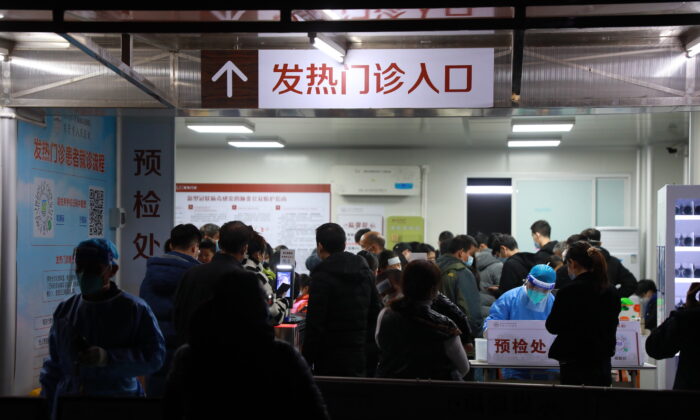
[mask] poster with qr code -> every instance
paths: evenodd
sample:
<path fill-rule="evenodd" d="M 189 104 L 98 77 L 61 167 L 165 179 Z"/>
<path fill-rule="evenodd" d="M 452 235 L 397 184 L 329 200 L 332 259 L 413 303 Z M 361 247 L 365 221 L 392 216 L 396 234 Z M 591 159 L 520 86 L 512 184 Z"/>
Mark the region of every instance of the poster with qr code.
<path fill-rule="evenodd" d="M 89 186 L 89 202 L 88 233 L 88 237 L 93 238 L 97 237 L 98 238 L 104 237 L 104 223 L 105 219 L 104 196 L 105 192 L 103 188 L 93 186 Z"/>
<path fill-rule="evenodd" d="M 17 264 L 17 319 L 16 360 L 17 384 L 14 393 L 23 394 L 38 386 L 38 377 L 43 361 L 48 356 L 48 347 L 45 342 L 48 331 L 43 323 L 36 323 L 37 319 L 50 319 L 57 305 L 62 301 L 80 292 L 73 266 L 73 251 L 79 242 L 92 238 L 106 238 L 115 241 L 115 231 L 106 226 L 106 211 L 116 205 L 116 119 L 112 116 L 99 117 L 64 111 L 55 111 L 46 116 L 46 128 L 18 121 L 18 139 L 17 260 L 26 264 Z"/>

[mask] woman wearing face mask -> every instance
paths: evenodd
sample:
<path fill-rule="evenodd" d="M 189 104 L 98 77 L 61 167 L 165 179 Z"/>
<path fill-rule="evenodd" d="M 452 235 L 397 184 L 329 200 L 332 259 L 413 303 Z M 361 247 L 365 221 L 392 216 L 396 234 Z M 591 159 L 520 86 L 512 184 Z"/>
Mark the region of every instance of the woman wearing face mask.
<path fill-rule="evenodd" d="M 554 303 L 551 313 L 546 322 L 546 327 L 549 332 L 557 335 L 549 351 L 549 357 L 559 361 L 561 372 L 561 384 L 570 385 L 611 386 L 611 358 L 615 353 L 618 318 L 621 308 L 619 297 L 608 281 L 605 258 L 601 251 L 584 241 L 579 241 L 572 244 L 567 250 L 564 258 L 568 273 L 573 282 L 560 290 Z"/>
<path fill-rule="evenodd" d="M 134 396 L 143 396 L 144 392 L 136 376 L 153 374 L 162 366 L 165 358 L 165 343 L 155 317 L 147 304 L 139 298 L 122 291 L 111 280 L 118 270 L 115 260 L 119 257 L 114 244 L 104 239 L 91 239 L 80 243 L 75 251 L 75 270 L 81 293 L 75 295 L 58 305 L 55 311 L 49 337 L 50 356 L 44 363 L 40 378 L 42 392 L 53 408 L 61 395 Z"/>
<path fill-rule="evenodd" d="M 551 292 L 554 288 L 556 277 L 555 271 L 548 265 L 541 264 L 533 267 L 530 271 L 523 286 L 508 291 L 499 297 L 490 308 L 489 314 L 485 321 L 484 336 L 488 335 L 488 323 L 493 320 L 546 320 L 552 309 L 555 299 Z M 549 379 L 555 371 L 540 371 L 528 369 L 503 369 L 504 379 Z"/>

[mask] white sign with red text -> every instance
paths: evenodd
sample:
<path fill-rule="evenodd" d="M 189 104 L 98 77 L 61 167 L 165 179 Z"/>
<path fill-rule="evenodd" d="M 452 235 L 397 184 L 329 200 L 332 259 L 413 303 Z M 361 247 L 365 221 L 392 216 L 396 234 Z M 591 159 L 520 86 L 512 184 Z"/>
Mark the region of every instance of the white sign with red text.
<path fill-rule="evenodd" d="M 444 49 L 399 49 L 349 50 L 342 65 L 317 50 L 260 50 L 258 66 L 259 86 L 259 108 L 328 108 L 351 109 L 388 108 L 484 108 L 493 106 L 494 49 L 473 49 L 448 48 Z"/>
<path fill-rule="evenodd" d="M 488 324 L 487 360 L 489 364 L 511 366 L 558 366 L 558 361 L 548 358 L 549 350 L 556 337 L 548 332 L 545 327 L 545 321 L 523 320 L 491 320 Z M 639 322 L 631 322 L 621 321 L 616 334 L 616 353 L 611 359 L 612 367 L 633 367 L 643 365 L 642 361 Z M 580 345 L 584 348 L 587 344 L 583 339 Z"/>

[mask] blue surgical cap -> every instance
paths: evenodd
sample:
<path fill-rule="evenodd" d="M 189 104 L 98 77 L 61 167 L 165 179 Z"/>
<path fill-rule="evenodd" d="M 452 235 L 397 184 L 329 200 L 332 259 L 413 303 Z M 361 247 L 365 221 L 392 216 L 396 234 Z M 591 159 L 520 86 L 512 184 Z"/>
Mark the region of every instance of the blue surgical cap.
<path fill-rule="evenodd" d="M 90 239 L 80 242 L 76 249 L 76 263 L 78 259 L 97 261 L 106 265 L 116 265 L 116 260 L 120 256 L 114 243 L 107 239 L 97 238 Z"/>

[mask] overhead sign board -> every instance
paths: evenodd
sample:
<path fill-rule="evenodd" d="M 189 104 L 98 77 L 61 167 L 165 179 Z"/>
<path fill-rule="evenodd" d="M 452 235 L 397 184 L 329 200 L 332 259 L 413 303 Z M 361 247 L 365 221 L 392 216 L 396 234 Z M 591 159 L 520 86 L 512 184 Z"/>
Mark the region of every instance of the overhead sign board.
<path fill-rule="evenodd" d="M 264 50 L 202 51 L 202 106 L 206 108 L 331 109 L 412 108 L 484 108 L 493 106 L 494 54 L 493 49 L 471 49 L 448 48 L 444 49 L 403 49 L 349 50 L 342 65 L 318 50 Z"/>

